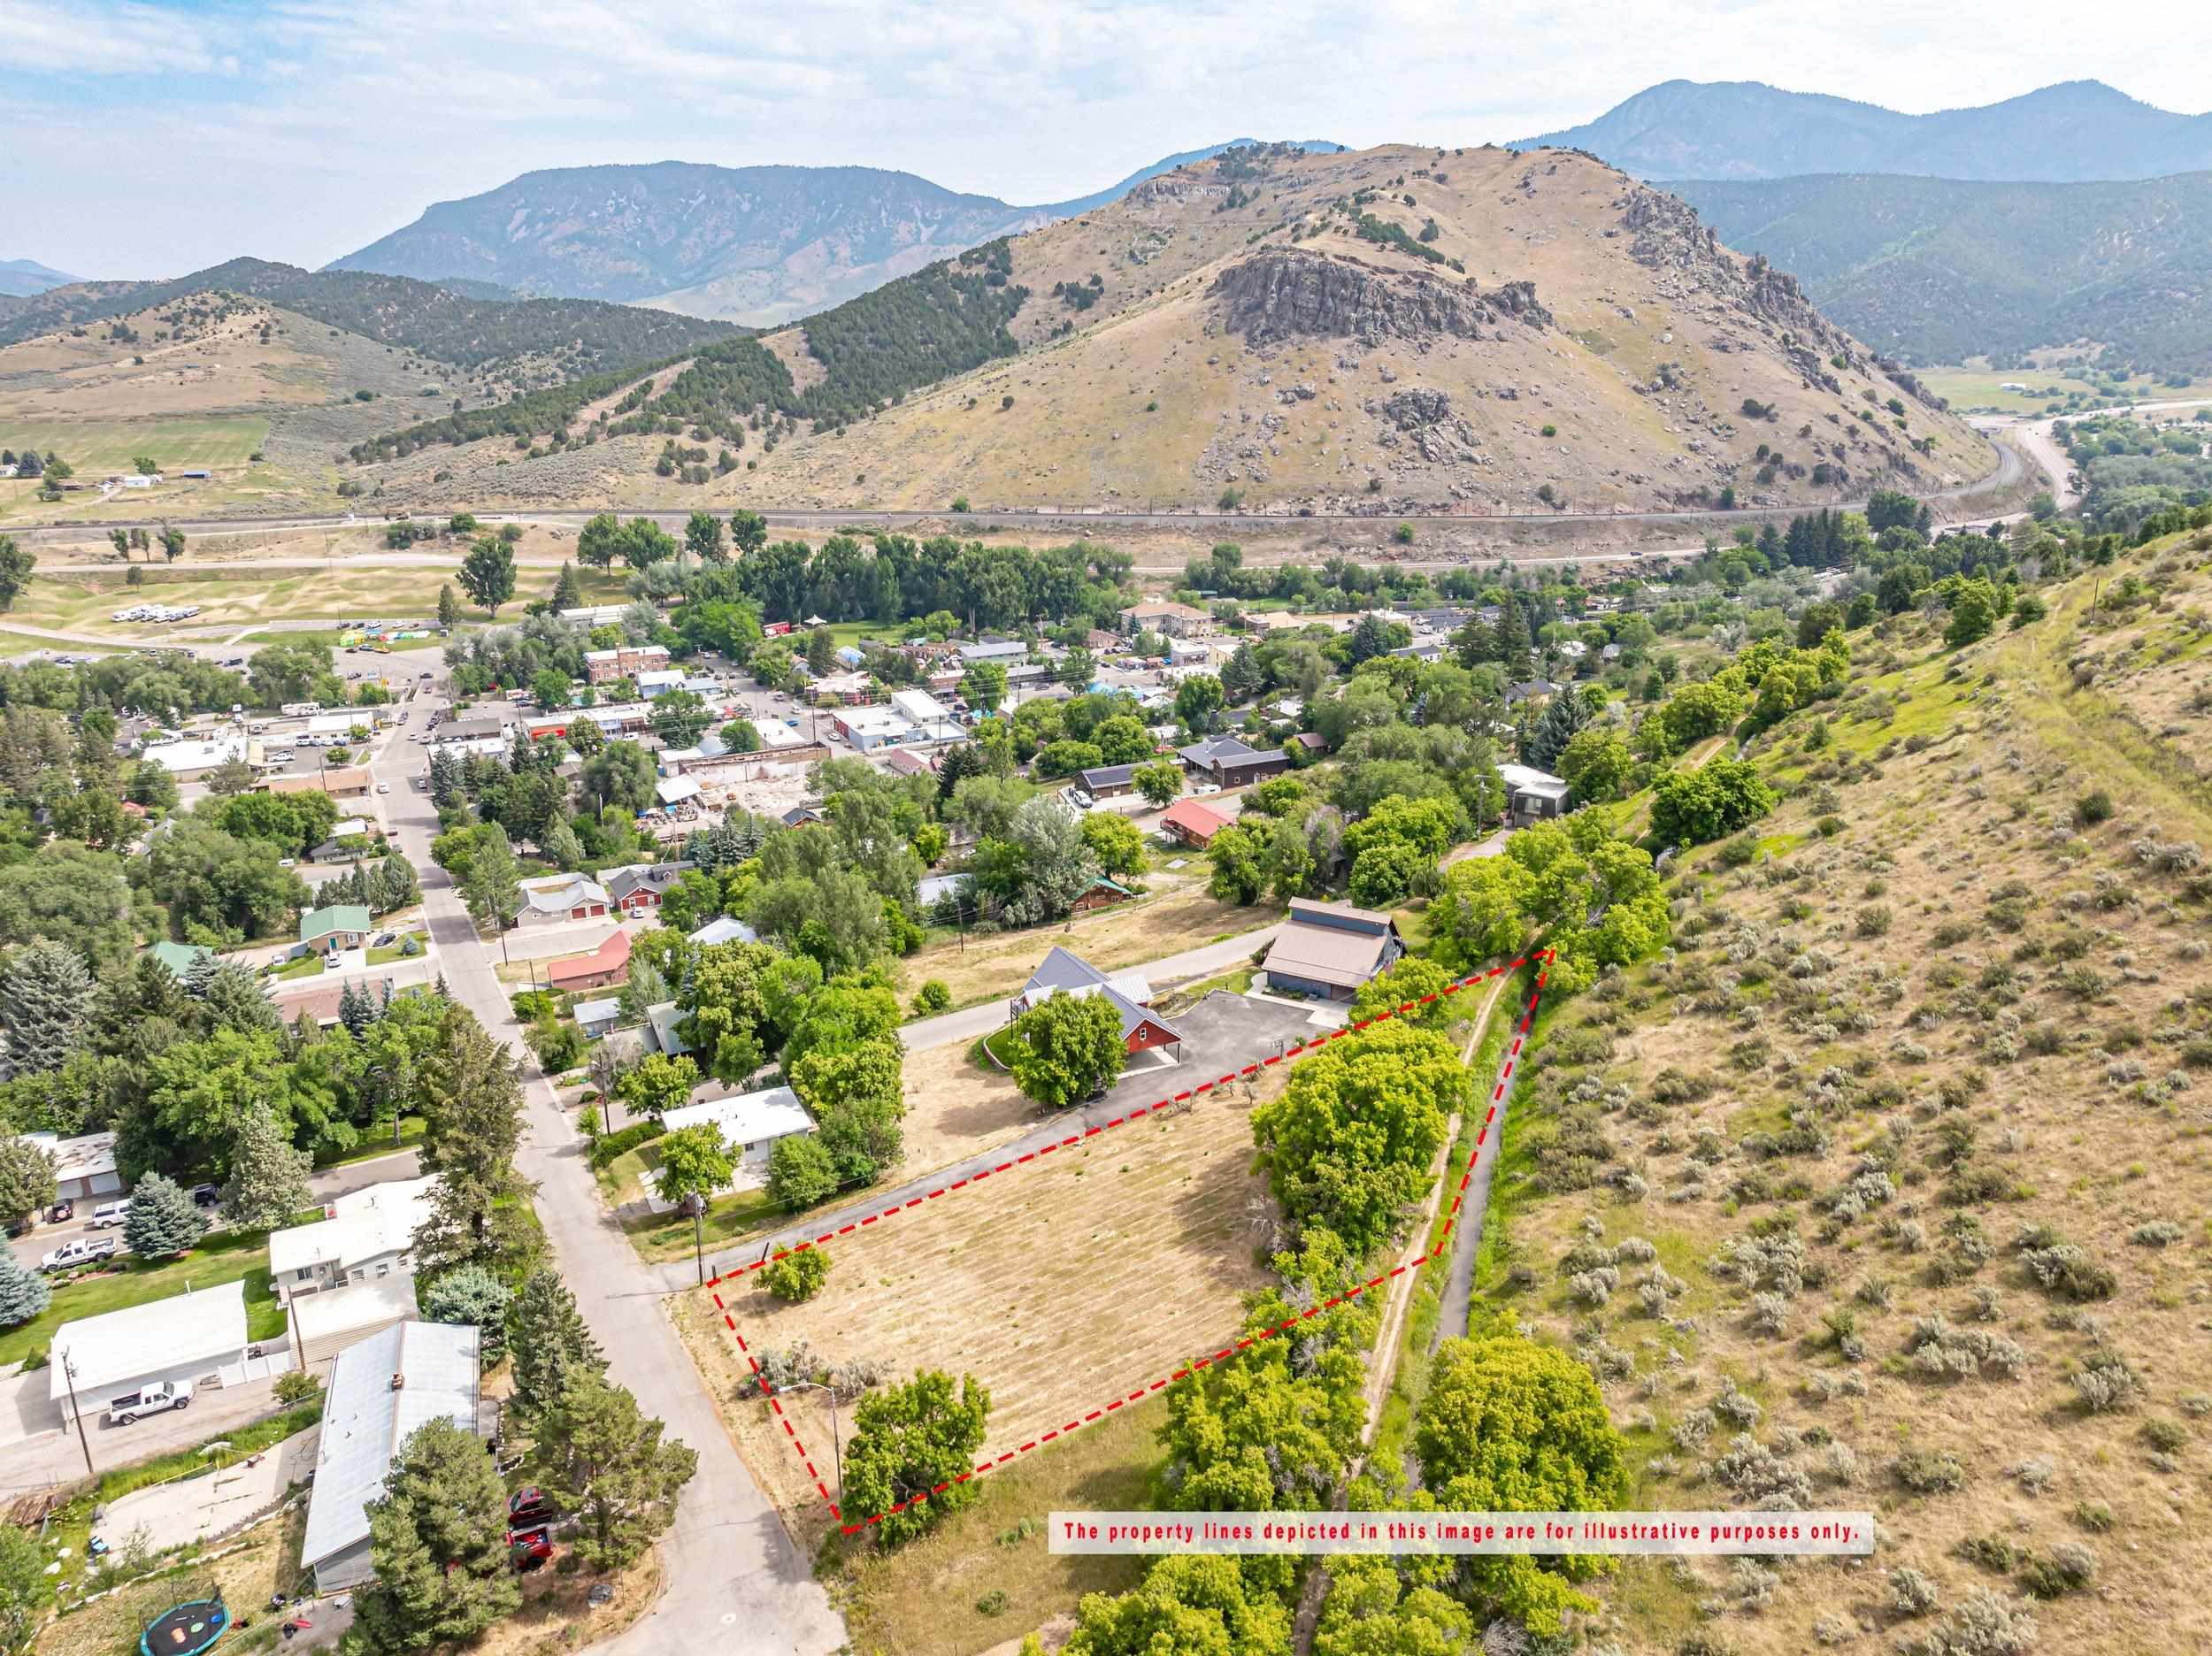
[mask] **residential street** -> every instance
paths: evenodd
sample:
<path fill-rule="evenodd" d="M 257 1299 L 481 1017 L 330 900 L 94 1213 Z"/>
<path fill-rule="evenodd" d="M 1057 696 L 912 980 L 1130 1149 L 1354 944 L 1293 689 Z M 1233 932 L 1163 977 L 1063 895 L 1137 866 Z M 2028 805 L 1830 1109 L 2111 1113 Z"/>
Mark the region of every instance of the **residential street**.
<path fill-rule="evenodd" d="M 657 1606 L 623 1636 L 599 1648 L 619 1656 L 725 1656 L 734 1651 L 826 1656 L 846 1643 L 841 1622 L 735 1451 L 661 1302 L 662 1287 L 602 1208 L 578 1138 L 525 1050 L 492 963 L 448 878 L 429 861 L 428 841 L 436 826 L 435 810 L 403 778 L 424 762 L 419 750 L 401 740 L 388 743 L 372 763 L 376 776 L 395 785 L 382 801 L 389 826 L 420 871 L 427 916 L 450 992 L 496 1036 L 511 1043 L 529 1072 L 525 1141 L 517 1162 L 524 1176 L 537 1182 L 536 1205 L 552 1254 L 607 1357 L 612 1376 L 634 1391 L 643 1408 L 699 1453 L 700 1465 L 662 1549 L 667 1587 Z"/>

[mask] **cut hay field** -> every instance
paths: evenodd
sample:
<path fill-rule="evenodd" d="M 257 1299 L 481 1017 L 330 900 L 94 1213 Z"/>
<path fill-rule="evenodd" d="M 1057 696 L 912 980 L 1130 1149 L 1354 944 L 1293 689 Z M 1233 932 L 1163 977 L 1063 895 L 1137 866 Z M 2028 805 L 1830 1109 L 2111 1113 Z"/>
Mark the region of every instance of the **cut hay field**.
<path fill-rule="evenodd" d="M 132 472 L 135 456 L 150 456 L 166 472 L 186 467 L 244 466 L 265 440 L 271 424 L 266 418 L 244 414 L 144 418 L 65 419 L 0 414 L 0 443 L 19 451 L 29 448 L 58 454 L 76 471 L 77 480 L 94 481 L 110 473 Z M 37 485 L 18 481 L 15 486 L 28 495 Z"/>

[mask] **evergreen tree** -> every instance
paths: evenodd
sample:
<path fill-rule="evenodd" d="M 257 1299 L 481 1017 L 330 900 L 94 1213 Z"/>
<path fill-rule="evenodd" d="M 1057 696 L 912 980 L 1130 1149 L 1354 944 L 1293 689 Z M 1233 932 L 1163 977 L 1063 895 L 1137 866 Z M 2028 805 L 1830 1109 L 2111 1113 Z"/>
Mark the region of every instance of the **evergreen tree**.
<path fill-rule="evenodd" d="M 578 1556 L 595 1569 L 618 1568 L 634 1561 L 672 1522 L 679 1496 L 697 1468 L 698 1453 L 678 1440 L 664 1441 L 664 1422 L 643 1416 L 632 1392 L 588 1371 L 575 1376 L 555 1405 L 541 1418 L 530 1460 L 539 1481 L 553 1504 L 579 1521 L 572 1539 Z"/>
<path fill-rule="evenodd" d="M 1540 770 L 1552 770 L 1571 739 L 1591 721 L 1589 704 L 1579 693 L 1569 688 L 1553 696 L 1523 746 L 1524 762 Z"/>
<path fill-rule="evenodd" d="M 508 1500 L 495 1462 L 472 1431 L 442 1417 L 427 1422 L 408 1437 L 385 1480 L 385 1494 L 367 1505 L 375 1582 L 356 1595 L 357 1622 L 374 1649 L 396 1651 L 468 1641 L 518 1606 L 522 1593 L 504 1542 Z"/>
<path fill-rule="evenodd" d="M 230 1173 L 222 1191 L 220 1212 L 225 1219 L 242 1230 L 266 1230 L 283 1225 L 313 1202 L 309 1179 L 312 1160 L 306 1151 L 296 1149 L 278 1128 L 270 1111 L 265 1108 L 254 1112 L 244 1123 L 234 1146 Z"/>
<path fill-rule="evenodd" d="M 450 583 L 442 583 L 438 596 L 436 612 L 438 623 L 442 628 L 449 629 L 459 620 L 460 607 Z"/>
<path fill-rule="evenodd" d="M 374 1019 L 376 1008 L 373 1000 L 360 992 L 354 981 L 349 979 L 342 988 L 337 1006 L 337 1015 L 340 1024 L 358 1040 Z"/>
<path fill-rule="evenodd" d="M 834 637 L 827 627 L 816 627 L 809 635 L 805 654 L 809 669 L 818 676 L 830 673 L 836 665 Z"/>
<path fill-rule="evenodd" d="M 1496 626 L 1493 656 L 1503 665 L 1509 680 L 1518 680 L 1528 670 L 1532 640 L 1527 620 L 1519 605 L 1509 594 L 1501 605 L 1501 612 Z"/>
<path fill-rule="evenodd" d="M 438 1177 L 432 1192 L 432 1213 L 418 1234 L 417 1246 L 426 1269 L 509 1258 L 528 1245 L 526 1223 L 518 1207 L 529 1189 L 513 1169 L 513 1154 L 519 1141 L 523 1100 L 519 1078 L 505 1046 L 491 1038 L 468 1010 L 448 1001 L 440 1045 L 426 1069 L 423 1104 L 426 1122 L 420 1155 L 422 1168 Z"/>
<path fill-rule="evenodd" d="M 0 1133 L 0 1222 L 11 1227 L 29 1220 L 33 1215 L 53 1203 L 56 1196 L 55 1164 L 50 1154 L 39 1146 L 12 1132 Z"/>
<path fill-rule="evenodd" d="M 270 999 L 263 982 L 243 962 L 202 955 L 187 973 L 186 990 L 201 1003 L 202 1015 L 211 1033 L 226 1028 L 243 1033 L 275 1032 L 282 1027 L 282 1017 Z"/>
<path fill-rule="evenodd" d="M 387 915 L 416 903 L 421 899 L 419 880 L 412 863 L 405 856 L 388 856 L 383 860 L 374 878 L 372 903 L 380 915 Z"/>
<path fill-rule="evenodd" d="M 51 1300 L 51 1287 L 43 1275 L 23 1265 L 11 1252 L 0 1252 L 0 1327 L 14 1328 L 45 1311 Z"/>
<path fill-rule="evenodd" d="M 1224 665 L 1220 676 L 1225 695 L 1231 702 L 1240 703 L 1258 694 L 1264 687 L 1264 674 L 1257 661 L 1256 653 L 1249 641 L 1240 644 Z"/>
<path fill-rule="evenodd" d="M 131 1206 L 124 1224 L 125 1240 L 133 1253 L 145 1260 L 180 1255 L 196 1246 L 208 1227 L 190 1195 L 165 1175 L 151 1171 L 141 1178 L 132 1191 Z"/>
<path fill-rule="evenodd" d="M 424 1292 L 421 1303 L 425 1318 L 433 1322 L 476 1326 L 481 1332 L 480 1361 L 486 1368 L 495 1366 L 503 1354 L 507 1311 L 513 1296 L 511 1291 L 480 1264 L 465 1264 L 439 1275 Z"/>
<path fill-rule="evenodd" d="M 507 1311 L 506 1330 L 513 1361 L 512 1411 L 532 1430 L 576 1380 L 603 1375 L 605 1361 L 567 1288 L 553 1268 L 541 1264 L 532 1272 Z"/>
<path fill-rule="evenodd" d="M 564 560 L 552 598 L 553 608 L 557 611 L 585 607 L 580 579 L 571 562 Z"/>
<path fill-rule="evenodd" d="M 8 1076 L 58 1070 L 81 1043 L 95 995 L 95 981 L 78 952 L 62 944 L 42 938 L 16 951 L 0 975 L 0 1028 L 5 1034 L 4 1070 Z"/>

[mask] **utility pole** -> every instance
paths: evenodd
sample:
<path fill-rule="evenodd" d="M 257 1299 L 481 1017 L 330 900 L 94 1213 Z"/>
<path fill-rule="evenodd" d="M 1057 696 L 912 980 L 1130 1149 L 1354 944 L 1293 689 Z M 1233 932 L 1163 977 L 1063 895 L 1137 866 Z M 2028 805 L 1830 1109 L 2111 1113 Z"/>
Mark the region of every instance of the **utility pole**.
<path fill-rule="evenodd" d="M 75 1372 L 73 1356 L 65 1351 L 62 1357 L 71 1404 L 71 1412 L 75 1422 L 88 1476 L 96 1476 L 86 1434 L 74 1383 Z"/>

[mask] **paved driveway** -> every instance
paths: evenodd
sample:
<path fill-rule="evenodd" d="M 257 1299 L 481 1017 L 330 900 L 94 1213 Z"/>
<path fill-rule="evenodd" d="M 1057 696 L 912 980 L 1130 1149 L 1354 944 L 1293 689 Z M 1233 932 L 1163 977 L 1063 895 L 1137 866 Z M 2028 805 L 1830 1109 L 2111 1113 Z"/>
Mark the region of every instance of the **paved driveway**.
<path fill-rule="evenodd" d="M 298 1433 L 257 1456 L 234 1460 L 204 1476 L 174 1480 L 124 1495 L 108 1507 L 97 1525 L 97 1533 L 119 1552 L 142 1530 L 150 1551 L 156 1553 L 224 1533 L 278 1504 L 291 1484 L 307 1484 L 316 1468 L 319 1426 Z"/>
<path fill-rule="evenodd" d="M 272 1379 L 225 1387 L 200 1388 L 188 1408 L 157 1414 L 120 1427 L 107 1427 L 103 1417 L 88 1416 L 85 1423 L 85 1438 L 96 1471 L 104 1471 L 208 1440 L 277 1411 Z M 49 1374 L 43 1368 L 19 1378 L 36 1387 L 19 1408 L 0 1413 L 0 1432 L 12 1428 L 17 1418 L 42 1407 L 39 1431 L 0 1448 L 0 1492 L 12 1493 L 73 1482 L 87 1476 L 84 1452 L 74 1427 L 62 1429 L 59 1412 L 44 1396 Z"/>

